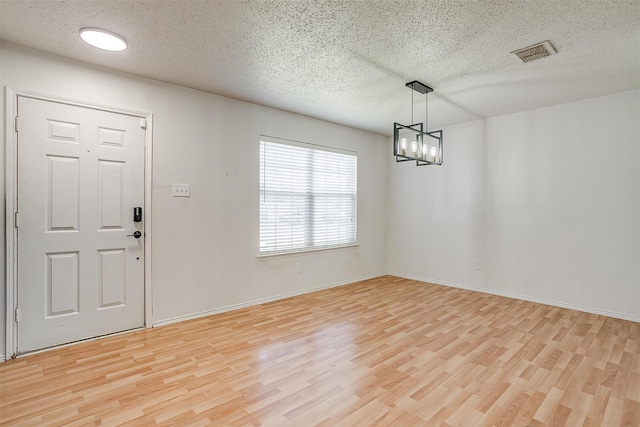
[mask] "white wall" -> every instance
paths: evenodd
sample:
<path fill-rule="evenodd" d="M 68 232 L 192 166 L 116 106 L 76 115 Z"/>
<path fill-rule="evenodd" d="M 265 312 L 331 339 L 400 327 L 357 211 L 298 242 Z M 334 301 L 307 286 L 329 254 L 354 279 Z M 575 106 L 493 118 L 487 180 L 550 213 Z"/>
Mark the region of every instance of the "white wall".
<path fill-rule="evenodd" d="M 397 189 L 401 182 L 420 182 L 425 188 L 416 194 L 406 186 L 399 191 L 390 190 L 388 253 L 389 273 L 606 314 L 640 321 L 640 141 L 640 91 L 636 90 L 588 100 L 514 114 L 445 128 L 445 166 L 423 169 L 403 164 L 391 165 L 389 171 L 390 186 Z M 436 229 L 430 236 L 421 230 L 416 233 L 411 221 L 427 217 L 434 218 Z M 482 271 L 473 271 L 474 259 L 482 260 Z M 426 254 L 426 262 L 415 254 Z"/>
<path fill-rule="evenodd" d="M 153 217 L 152 221 L 153 323 L 164 322 L 320 287 L 351 282 L 385 273 L 386 257 L 386 196 L 387 138 L 367 132 L 269 108 L 112 71 L 4 43 L 0 47 L 0 85 L 105 105 L 154 113 L 153 144 Z M 260 134 L 338 147 L 358 152 L 358 247 L 296 256 L 258 260 L 258 147 Z M 171 183 L 190 183 L 191 198 L 171 198 L 170 193 Z M 0 292 L 3 308 L 0 319 L 0 351 L 4 354 L 4 292 Z M 296 273 L 297 262 L 303 262 L 303 273 Z M 2 275 L 4 288 L 4 253 Z"/>
<path fill-rule="evenodd" d="M 487 284 L 493 289 L 640 319 L 640 91 L 636 90 L 589 100 L 500 117 L 487 120 L 487 150 L 486 183 Z"/>
<path fill-rule="evenodd" d="M 482 284 L 481 272 L 472 269 L 473 260 L 482 259 L 484 244 L 482 221 L 483 184 L 481 178 L 484 172 L 484 121 L 476 121 L 444 128 L 444 166 L 416 166 L 414 162 L 396 163 L 394 158 L 389 154 L 388 268 L 390 274 L 426 279 L 440 283 L 458 283 L 477 286 Z"/>

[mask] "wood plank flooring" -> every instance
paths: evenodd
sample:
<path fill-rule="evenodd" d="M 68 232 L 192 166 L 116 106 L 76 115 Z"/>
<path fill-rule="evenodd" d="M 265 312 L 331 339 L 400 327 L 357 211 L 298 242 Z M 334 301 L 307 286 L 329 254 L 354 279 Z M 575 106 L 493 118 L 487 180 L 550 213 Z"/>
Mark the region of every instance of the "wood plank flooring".
<path fill-rule="evenodd" d="M 0 363 L 0 424 L 10 426 L 158 425 L 187 426 L 392 426 L 640 426 L 640 324 L 596 315 L 393 277 L 383 277 L 236 311 L 84 343 Z"/>

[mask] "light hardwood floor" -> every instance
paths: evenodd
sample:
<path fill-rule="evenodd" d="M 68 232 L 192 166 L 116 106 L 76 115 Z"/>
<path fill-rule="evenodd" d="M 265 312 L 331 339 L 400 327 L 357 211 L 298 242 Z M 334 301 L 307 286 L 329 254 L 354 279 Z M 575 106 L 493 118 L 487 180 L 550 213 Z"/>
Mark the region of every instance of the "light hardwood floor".
<path fill-rule="evenodd" d="M 413 426 L 640 426 L 640 324 L 607 317 L 388 276 L 196 320 L 111 337 L 12 360 L 0 365 L 0 425 L 189 425 L 363 426 L 376 425 Z"/>

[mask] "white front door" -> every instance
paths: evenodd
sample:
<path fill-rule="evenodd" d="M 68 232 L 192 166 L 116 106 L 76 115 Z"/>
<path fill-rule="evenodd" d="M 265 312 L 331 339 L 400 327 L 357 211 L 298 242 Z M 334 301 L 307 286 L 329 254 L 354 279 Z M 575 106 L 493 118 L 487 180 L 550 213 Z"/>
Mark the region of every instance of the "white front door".
<path fill-rule="evenodd" d="M 144 326 L 144 222 L 134 222 L 133 208 L 144 206 L 144 150 L 145 132 L 141 125 L 141 118 L 113 112 L 18 96 L 17 261 L 17 344 L 19 353 Z M 137 231 L 143 234 L 138 239 L 130 235 Z"/>

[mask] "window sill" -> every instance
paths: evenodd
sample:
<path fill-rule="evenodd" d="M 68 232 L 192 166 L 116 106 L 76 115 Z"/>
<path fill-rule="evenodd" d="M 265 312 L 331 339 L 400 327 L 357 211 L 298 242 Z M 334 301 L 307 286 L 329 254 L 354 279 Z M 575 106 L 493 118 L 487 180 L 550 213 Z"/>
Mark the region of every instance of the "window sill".
<path fill-rule="evenodd" d="M 331 251 L 351 250 L 356 248 L 360 245 L 357 242 L 353 244 L 336 246 L 316 249 L 306 249 L 294 251 L 286 252 L 281 252 L 270 254 L 261 254 L 257 255 L 258 261 L 264 261 L 272 259 L 283 258 L 295 257 L 300 256 L 305 256 L 317 253 Z"/>

